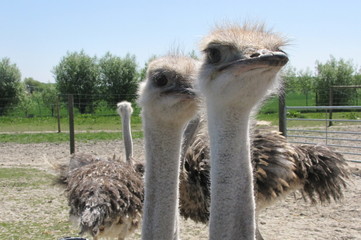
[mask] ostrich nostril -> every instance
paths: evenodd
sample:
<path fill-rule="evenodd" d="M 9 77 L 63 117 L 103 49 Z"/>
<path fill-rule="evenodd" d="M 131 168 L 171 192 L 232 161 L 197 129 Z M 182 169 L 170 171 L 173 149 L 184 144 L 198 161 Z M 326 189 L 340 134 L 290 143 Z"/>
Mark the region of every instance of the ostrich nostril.
<path fill-rule="evenodd" d="M 250 55 L 250 58 L 253 58 L 258 57 L 262 54 L 258 53 L 254 53 Z"/>

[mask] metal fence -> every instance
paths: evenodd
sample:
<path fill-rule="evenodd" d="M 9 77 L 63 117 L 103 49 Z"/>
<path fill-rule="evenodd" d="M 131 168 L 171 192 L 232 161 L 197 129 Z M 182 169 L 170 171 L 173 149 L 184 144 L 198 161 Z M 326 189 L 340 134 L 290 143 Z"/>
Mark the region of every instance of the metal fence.
<path fill-rule="evenodd" d="M 2 115 L 0 113 L 0 134 L 7 133 L 45 133 L 62 132 L 64 133 L 69 131 L 69 98 L 70 94 L 55 96 L 53 100 L 47 102 L 41 98 L 32 97 L 27 104 L 18 103 L 10 105 L 6 108 L 6 112 Z M 78 95 L 73 95 L 74 118 L 77 132 L 96 131 L 120 131 L 119 116 L 116 111 L 116 103 L 110 103 L 104 100 L 106 95 Z M 111 97 L 120 101 L 124 100 L 130 97 L 136 99 L 136 95 L 112 95 Z M 132 116 L 139 118 L 140 107 L 133 103 L 133 107 L 134 111 Z M 0 108 L 2 107 L 1 102 L 9 99 L 0 97 Z M 86 111 L 82 113 L 79 109 L 85 109 Z"/>
<path fill-rule="evenodd" d="M 307 118 L 291 117 L 286 118 L 286 129 L 284 133 L 290 142 L 302 144 L 319 144 L 321 143 L 331 147 L 338 152 L 343 154 L 348 161 L 361 163 L 361 149 L 360 145 L 361 141 L 361 119 L 332 119 L 332 113 L 336 111 L 361 111 L 361 106 L 286 106 L 286 112 L 297 110 L 302 111 L 314 111 L 324 116 L 324 118 L 317 118 L 311 119 Z M 293 128 L 288 126 L 291 121 L 298 121 L 307 122 L 314 121 L 322 124 L 310 127 L 295 127 Z"/>

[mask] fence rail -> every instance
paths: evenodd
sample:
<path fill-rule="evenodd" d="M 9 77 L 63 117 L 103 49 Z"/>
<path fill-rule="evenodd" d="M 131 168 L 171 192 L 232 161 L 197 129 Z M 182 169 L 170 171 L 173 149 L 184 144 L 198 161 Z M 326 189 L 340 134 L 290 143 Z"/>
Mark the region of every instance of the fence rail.
<path fill-rule="evenodd" d="M 361 110 L 361 106 L 285 106 L 286 113 L 288 110 L 301 109 L 313 109 L 319 111 L 324 110 L 325 118 L 306 119 L 306 118 L 285 118 L 284 121 L 286 124 L 284 135 L 288 137 L 289 142 L 301 144 L 318 144 L 323 139 L 322 143 L 333 148 L 338 152 L 344 154 L 344 155 L 348 161 L 361 163 L 359 156 L 361 156 L 361 149 L 360 145 L 361 139 L 361 131 L 356 131 L 361 128 L 361 119 L 331 119 L 332 115 L 328 114 L 336 109 L 341 110 Z M 309 129 L 287 128 L 287 120 L 288 121 L 310 121 L 325 122 L 324 129 Z M 343 122 L 348 123 L 347 130 L 343 131 L 341 126 L 332 126 L 332 122 L 339 123 Z M 292 134 L 288 134 L 288 132 L 292 132 Z M 333 130 L 331 130 L 331 125 Z"/>
<path fill-rule="evenodd" d="M 290 109 L 316 109 L 320 110 L 339 109 L 345 109 L 352 110 L 361 109 L 361 106 L 288 106 L 285 108 Z"/>

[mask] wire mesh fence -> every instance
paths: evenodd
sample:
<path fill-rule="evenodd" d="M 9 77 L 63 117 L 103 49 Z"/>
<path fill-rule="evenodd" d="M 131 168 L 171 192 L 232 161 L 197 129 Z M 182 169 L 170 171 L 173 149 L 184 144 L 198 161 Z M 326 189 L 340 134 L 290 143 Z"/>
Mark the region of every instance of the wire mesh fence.
<path fill-rule="evenodd" d="M 334 106 L 357 106 L 361 105 L 361 86 L 333 86 L 330 88 L 322 90 L 311 90 L 301 91 L 289 85 L 286 90 L 287 106 L 328 106 L 332 104 Z"/>
<path fill-rule="evenodd" d="M 68 109 L 69 105 L 68 99 L 68 95 L 59 95 L 50 101 L 46 102 L 40 99 L 33 99 L 27 104 L 21 103 L 12 105 L 11 107 L 7 107 L 6 114 L 0 116 L 0 133 L 14 133 L 55 132 L 65 132 L 69 131 L 69 113 Z M 119 101 L 110 102 L 103 100 L 106 97 L 103 95 L 76 95 L 74 98 L 74 119 L 76 126 L 76 131 L 120 131 L 120 118 L 116 111 L 116 103 L 125 99 L 136 99 L 135 95 L 130 96 L 121 95 L 113 96 L 113 99 L 119 99 Z M 133 118 L 140 121 L 139 114 L 140 110 L 134 102 L 133 105 L 134 110 Z"/>

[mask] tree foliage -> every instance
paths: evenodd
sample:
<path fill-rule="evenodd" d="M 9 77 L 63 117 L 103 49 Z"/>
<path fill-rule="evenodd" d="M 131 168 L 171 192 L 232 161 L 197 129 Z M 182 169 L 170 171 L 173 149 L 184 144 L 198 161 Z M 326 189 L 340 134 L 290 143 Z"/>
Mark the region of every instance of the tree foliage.
<path fill-rule="evenodd" d="M 144 65 L 144 67 L 140 69 L 139 73 L 139 77 L 140 81 L 141 81 L 145 80 L 148 68 L 149 63 L 157 58 L 156 54 L 155 56 L 154 54 L 153 57 L 152 55 Z"/>
<path fill-rule="evenodd" d="M 65 57 L 64 56 L 58 65 L 54 67 L 53 71 L 57 85 L 57 89 L 60 94 L 64 95 L 73 94 L 74 96 L 74 106 L 79 109 L 80 113 L 92 112 L 94 107 L 94 103 L 98 99 L 93 97 L 99 94 L 99 83 L 98 78 L 99 74 L 99 70 L 96 57 L 91 57 L 85 54 L 83 50 L 79 52 L 68 53 Z"/>
<path fill-rule="evenodd" d="M 312 76 L 312 72 L 308 69 L 304 70 L 306 71 L 301 70 L 298 72 L 297 83 L 297 87 L 299 92 L 305 96 L 306 100 L 306 106 L 310 105 L 309 104 L 309 96 L 312 91 L 313 93 L 315 82 L 315 78 L 316 77 Z"/>
<path fill-rule="evenodd" d="M 292 67 L 291 65 L 287 65 L 282 71 L 282 76 L 284 85 L 284 89 L 288 92 L 293 92 L 297 91 L 297 79 L 298 81 L 296 74 L 296 68 Z"/>
<path fill-rule="evenodd" d="M 54 116 L 55 107 L 58 103 L 58 93 L 55 84 L 45 84 L 44 86 L 43 84 L 43 89 L 40 93 L 40 96 L 44 104 L 47 108 L 51 110 L 51 115 Z"/>
<path fill-rule="evenodd" d="M 21 87 L 21 75 L 20 71 L 16 65 L 17 64 L 11 64 L 9 58 L 3 58 L 0 62 L 0 116 L 4 114 L 9 107 L 13 104 L 17 103 L 20 99 Z"/>
<path fill-rule="evenodd" d="M 34 79 L 31 77 L 26 77 L 28 78 L 24 78 L 24 82 L 25 88 L 28 92 L 32 94 L 32 93 L 37 92 L 42 92 L 44 90 L 46 83 L 43 83 Z"/>
<path fill-rule="evenodd" d="M 317 75 L 315 84 L 316 94 L 316 104 L 323 106 L 329 105 L 330 89 L 332 86 L 349 85 L 353 85 L 355 82 L 355 74 L 356 70 L 352 63 L 353 62 L 342 60 L 344 59 L 336 60 L 332 55 L 330 59 L 325 63 L 316 62 Z M 333 99 L 333 105 L 337 106 L 344 105 L 348 105 L 354 103 L 352 102 L 355 95 L 355 89 L 347 88 L 335 88 L 332 89 Z"/>
<path fill-rule="evenodd" d="M 24 113 L 23 117 L 30 117 L 34 115 L 31 112 L 31 110 L 35 108 L 36 105 L 38 105 L 37 96 L 37 94 L 32 94 L 27 91 L 24 82 L 20 83 L 24 86 L 22 87 L 23 91 L 19 94 L 19 100 L 17 104 L 16 105 L 16 109 L 20 110 L 23 114 Z"/>
<path fill-rule="evenodd" d="M 139 80 L 138 78 L 137 67 L 135 56 L 127 54 L 125 58 L 121 58 L 113 55 L 108 52 L 99 61 L 100 76 L 99 76 L 102 96 L 108 103 L 111 106 L 115 106 L 116 103 L 123 100 L 134 101 L 136 97 L 137 88 Z"/>

